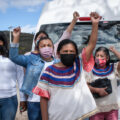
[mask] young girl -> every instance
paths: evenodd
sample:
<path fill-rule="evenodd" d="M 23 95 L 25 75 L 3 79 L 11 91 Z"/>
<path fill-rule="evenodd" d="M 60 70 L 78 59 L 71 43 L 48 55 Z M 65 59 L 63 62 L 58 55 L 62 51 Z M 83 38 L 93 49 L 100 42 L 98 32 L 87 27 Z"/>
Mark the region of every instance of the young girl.
<path fill-rule="evenodd" d="M 32 90 L 36 85 L 40 76 L 43 71 L 47 66 L 52 64 L 56 61 L 53 57 L 53 45 L 55 49 L 55 51 L 58 44 L 59 43 L 54 44 L 56 45 L 54 46 L 52 41 L 46 34 L 38 32 L 36 35 L 35 40 L 35 50 L 33 51 L 28 55 L 18 55 L 18 46 L 20 34 L 20 28 L 15 28 L 13 32 L 14 39 L 13 40 L 13 44 L 11 44 L 10 55 L 11 60 L 17 64 L 18 64 L 26 68 L 26 71 L 23 84 L 21 90 L 28 95 L 28 114 L 29 120 L 41 120 L 40 103 L 40 96 L 38 96 L 32 93 Z M 67 28 L 63 34 L 59 41 L 60 41 L 66 38 L 70 38 L 71 33 L 74 26 L 79 17 L 79 14 L 76 12 L 74 12 L 73 15 L 73 19 L 71 23 Z"/>
<path fill-rule="evenodd" d="M 56 64 L 50 66 L 45 70 L 41 76 L 40 80 L 37 85 L 33 90 L 34 93 L 40 95 L 41 97 L 41 102 L 42 120 L 75 120 L 84 118 L 88 116 L 88 114 L 94 114 L 96 111 L 96 107 L 95 102 L 90 92 L 85 80 L 84 73 L 82 66 L 82 64 L 85 70 L 87 65 L 89 66 L 89 70 L 86 71 L 90 71 L 94 64 L 93 61 L 92 63 L 93 58 L 91 55 L 96 44 L 98 27 L 98 23 L 100 19 L 99 15 L 96 13 L 91 13 L 91 18 L 93 26 L 92 27 L 92 31 L 90 39 L 87 47 L 83 49 L 82 56 L 82 60 L 81 62 L 81 58 L 78 57 L 78 50 L 76 44 L 72 41 L 68 39 L 66 39 L 60 42 L 58 46 L 57 52 L 59 59 L 60 57 L 60 62 Z"/>
<path fill-rule="evenodd" d="M 119 105 L 117 93 L 117 76 L 119 76 L 120 78 L 120 62 L 110 64 L 110 57 L 109 50 L 107 48 L 103 47 L 100 47 L 96 50 L 95 55 L 95 65 L 93 69 L 88 76 L 88 72 L 86 76 L 89 83 L 92 83 L 100 79 L 100 81 L 106 79 L 107 81 L 107 83 L 109 79 L 111 84 L 112 90 L 112 92 L 107 92 L 107 88 L 108 90 L 109 86 L 100 88 L 94 87 L 90 85 L 89 86 L 90 89 L 92 93 L 96 93 L 100 96 L 97 98 L 95 98 L 95 99 L 99 112 L 95 115 L 91 117 L 90 116 L 90 120 L 118 120 L 118 113 Z M 110 47 L 110 49 L 120 60 L 120 53 L 116 51 L 114 47 Z"/>

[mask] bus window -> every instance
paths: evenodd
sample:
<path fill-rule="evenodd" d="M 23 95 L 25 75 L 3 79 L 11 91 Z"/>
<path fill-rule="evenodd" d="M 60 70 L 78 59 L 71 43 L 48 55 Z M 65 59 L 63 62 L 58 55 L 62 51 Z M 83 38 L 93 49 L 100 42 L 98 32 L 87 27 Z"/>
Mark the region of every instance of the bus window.
<path fill-rule="evenodd" d="M 96 48 L 100 46 L 104 46 L 108 48 L 111 46 L 114 46 L 120 53 L 120 21 L 100 21 L 99 26 L 98 39 L 97 43 Z M 73 31 L 72 34 L 71 40 L 73 40 L 77 45 L 79 49 L 79 52 L 81 52 L 82 48 L 86 45 L 87 45 L 91 32 L 91 22 L 77 22 L 75 26 Z M 69 24 L 70 23 L 58 23 L 56 24 L 45 24 L 40 27 L 40 30 L 43 30 L 47 32 L 52 40 L 53 40 L 54 43 L 60 38 L 62 34 Z M 113 61 L 117 61 L 117 58 L 110 52 L 112 60 Z"/>

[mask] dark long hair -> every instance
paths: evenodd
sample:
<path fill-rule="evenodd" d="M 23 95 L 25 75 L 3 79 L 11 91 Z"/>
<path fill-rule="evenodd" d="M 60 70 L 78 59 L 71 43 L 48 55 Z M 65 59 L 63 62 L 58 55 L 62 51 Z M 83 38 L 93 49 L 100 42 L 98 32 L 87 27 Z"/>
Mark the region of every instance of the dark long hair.
<path fill-rule="evenodd" d="M 64 45 L 71 44 L 75 47 L 77 57 L 78 55 L 78 50 L 77 46 L 75 42 L 69 39 L 64 39 L 64 40 L 60 42 L 57 49 L 57 51 L 58 55 L 60 51 Z"/>
<path fill-rule="evenodd" d="M 3 57 L 8 57 L 9 55 L 8 44 L 7 39 L 4 33 L 2 32 L 0 32 L 0 40 L 3 41 L 3 45 L 0 45 L 0 55 L 5 56 Z"/>
<path fill-rule="evenodd" d="M 44 35 L 45 33 L 46 37 L 49 37 L 47 33 L 44 31 L 40 31 L 36 33 L 34 41 L 35 40 L 36 40 L 39 35 L 43 33 Z"/>
<path fill-rule="evenodd" d="M 100 51 L 103 51 L 108 58 L 109 58 L 107 62 L 106 61 L 106 66 L 109 66 L 110 62 L 110 56 L 109 49 L 105 47 L 101 47 L 103 46 L 99 47 L 98 47 L 95 52 L 95 57 L 96 55 L 96 53 Z M 95 65 L 96 67 L 96 64 Z"/>

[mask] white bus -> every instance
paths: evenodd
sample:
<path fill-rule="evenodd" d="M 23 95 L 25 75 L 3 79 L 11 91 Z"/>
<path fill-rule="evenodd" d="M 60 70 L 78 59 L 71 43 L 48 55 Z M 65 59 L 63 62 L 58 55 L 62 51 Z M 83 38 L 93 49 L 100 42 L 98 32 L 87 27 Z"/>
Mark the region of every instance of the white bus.
<path fill-rule="evenodd" d="M 94 0 L 53 0 L 48 2 L 44 5 L 44 6 L 40 16 L 36 30 L 36 32 L 43 30 L 48 33 L 50 37 L 53 41 L 54 43 L 59 39 L 63 32 L 69 24 L 71 21 L 73 17 L 73 13 L 74 11 L 78 11 L 81 17 L 85 16 L 89 16 L 90 12 L 93 11 L 97 11 L 102 17 L 102 19 L 99 24 L 99 29 L 97 46 L 104 46 L 108 47 L 112 45 L 114 45 L 119 52 L 120 50 L 120 15 L 118 10 L 118 13 L 114 13 L 115 9 L 114 8 L 115 4 L 112 8 L 112 4 L 114 4 L 114 2 L 110 1 L 106 1 L 106 2 L 103 0 L 95 2 Z M 73 30 L 71 40 L 75 41 L 77 44 L 80 51 L 86 42 L 87 41 L 91 31 L 91 21 L 78 21 Z M 114 57 L 110 57 L 114 60 L 116 60 L 116 58 Z M 34 42 L 32 48 L 33 49 L 34 47 Z M 118 0 L 116 1 L 116 5 L 117 3 Z M 103 11 L 104 9 L 104 13 Z"/>
<path fill-rule="evenodd" d="M 97 43 L 96 48 L 100 46 L 104 46 L 108 48 L 110 47 L 108 46 L 115 46 L 115 47 L 120 53 L 120 10 L 116 8 L 119 8 L 120 0 L 102 0 L 98 1 L 92 0 L 53 0 L 48 2 L 47 2 L 43 8 L 42 12 L 39 19 L 36 31 L 37 32 L 41 30 L 43 30 L 48 33 L 48 34 L 53 41 L 55 43 L 61 36 L 63 32 L 70 23 L 73 17 L 73 13 L 74 11 L 78 11 L 81 17 L 85 17 L 90 15 L 88 14 L 92 11 L 96 11 L 101 15 L 103 19 L 100 21 L 99 26 L 98 39 Z M 71 40 L 72 40 L 76 42 L 79 49 L 79 51 L 81 51 L 85 44 L 86 44 L 91 31 L 91 21 L 78 21 L 75 26 L 73 30 Z M 118 60 L 112 53 L 111 56 L 112 62 L 116 62 Z M 34 49 L 34 41 L 33 44 L 32 49 Z"/>

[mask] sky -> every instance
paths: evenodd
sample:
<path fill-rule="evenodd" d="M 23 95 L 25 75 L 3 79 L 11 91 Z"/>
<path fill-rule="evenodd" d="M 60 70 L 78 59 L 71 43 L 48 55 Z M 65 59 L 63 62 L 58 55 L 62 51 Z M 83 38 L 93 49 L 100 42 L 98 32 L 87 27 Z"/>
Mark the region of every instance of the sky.
<path fill-rule="evenodd" d="M 51 2 L 51 5 L 48 7 L 51 9 L 52 13 L 57 11 L 58 9 L 58 14 L 60 9 L 62 14 L 65 10 L 64 9 L 67 8 L 62 6 L 72 7 L 73 9 L 78 7 L 78 3 L 80 5 L 79 9 L 80 15 L 86 15 L 91 11 L 96 11 L 105 18 L 105 17 L 109 19 L 114 19 L 112 18 L 119 19 L 120 21 L 120 0 L 0 0 L 0 31 L 5 30 L 9 30 L 10 25 L 11 26 L 14 28 L 20 25 L 22 32 L 33 33 L 36 31 L 36 27 L 41 14 L 42 9 L 45 5 L 46 3 Z M 60 19 L 60 15 L 62 16 L 64 15 L 60 14 L 59 14 L 59 17 L 57 16 L 58 19 Z M 67 13 L 67 17 L 69 14 L 72 15 L 70 14 L 72 13 Z M 51 14 L 51 19 L 53 19 L 52 16 Z M 58 4 L 59 6 L 61 8 L 58 8 Z M 63 10 L 63 12 L 61 11 Z M 46 20 L 48 20 L 47 18 Z M 77 7 L 74 7 L 75 6 Z"/>
<path fill-rule="evenodd" d="M 51 0 L 0 0 L 0 31 L 6 30 L 10 30 L 9 29 L 10 26 L 14 28 L 15 27 L 20 26 L 22 30 L 22 32 L 33 33 L 35 32 L 36 26 L 38 22 L 42 9 L 46 2 L 48 2 Z"/>

